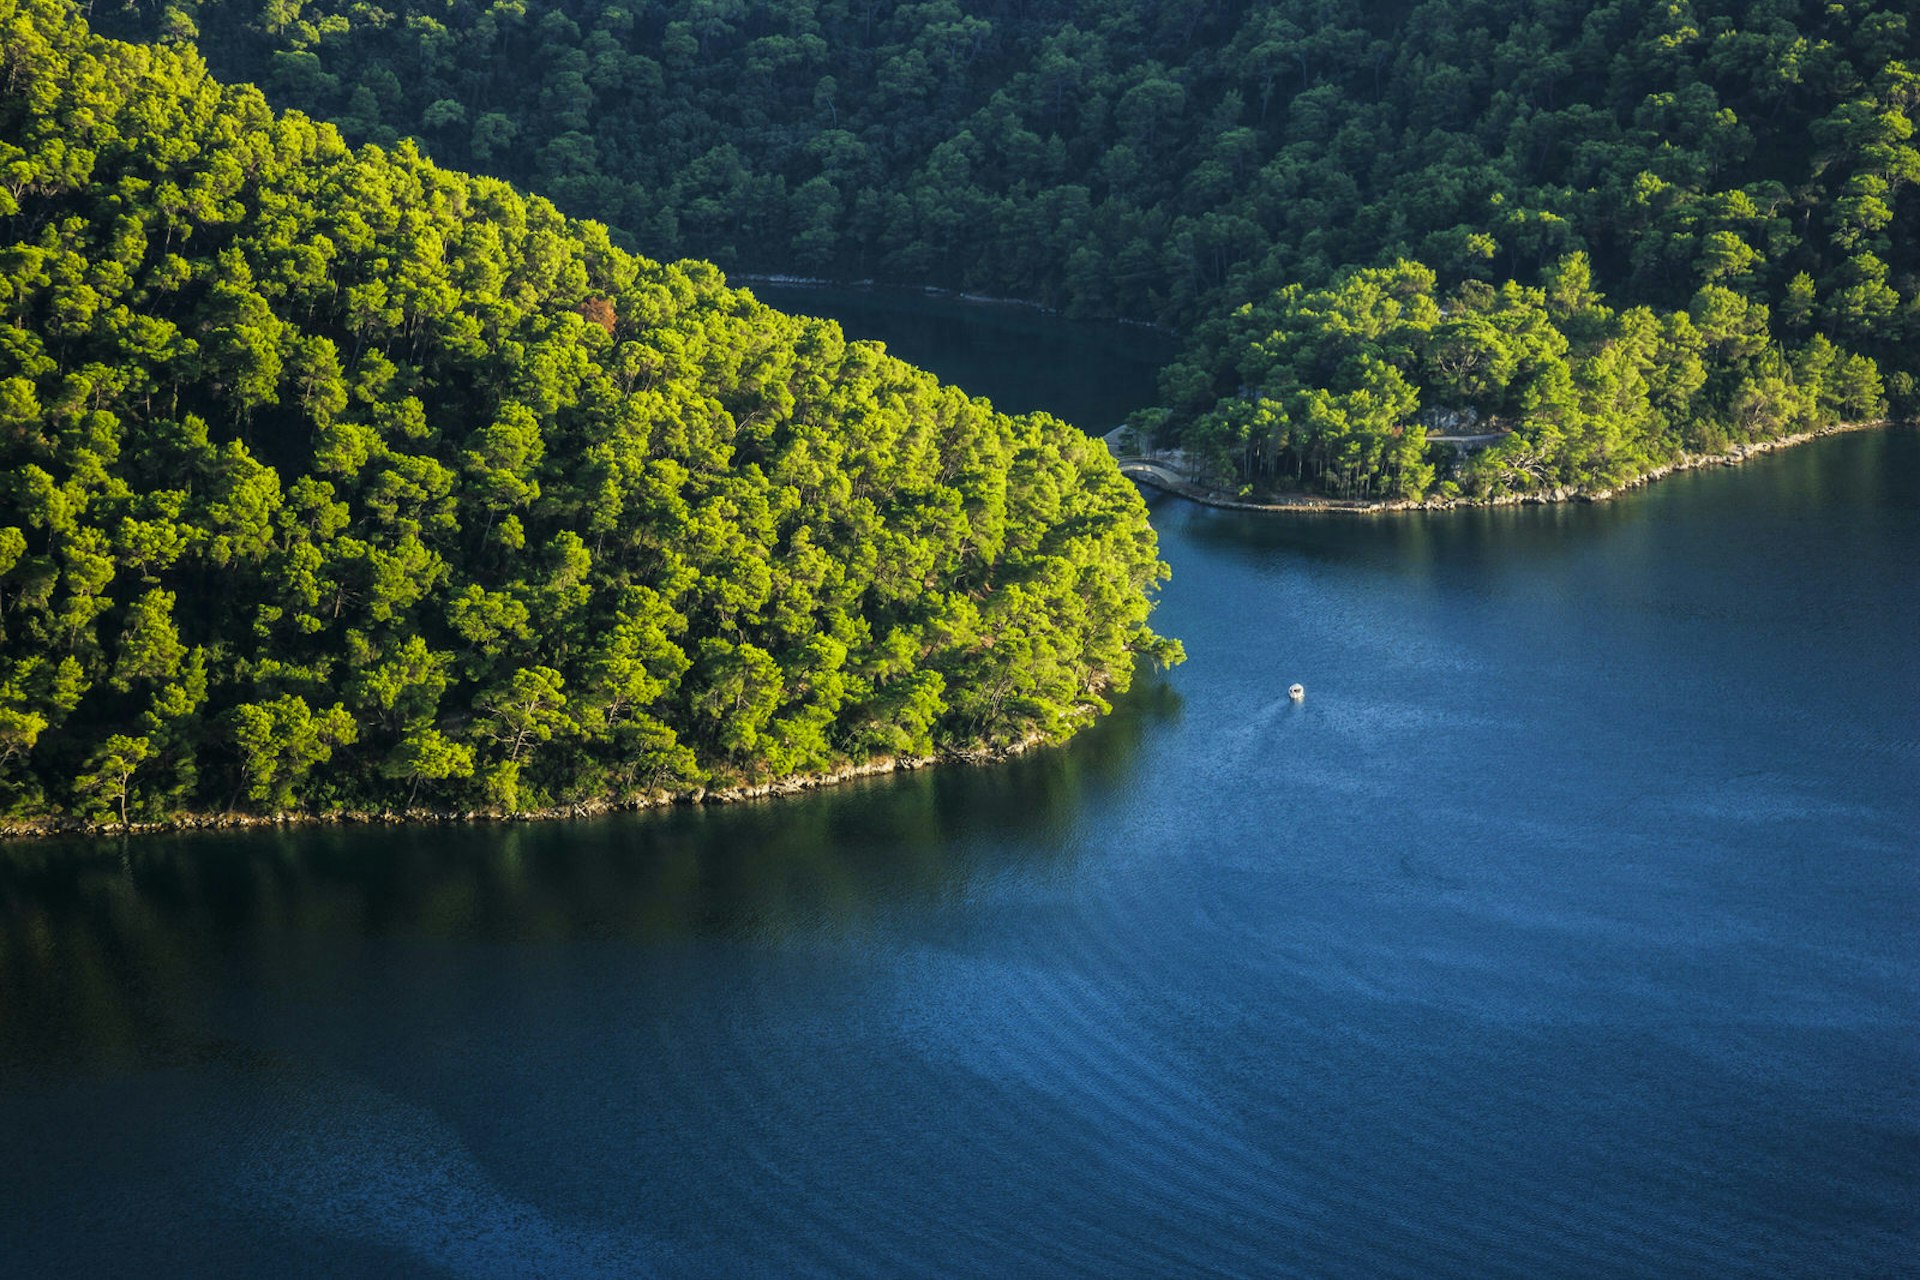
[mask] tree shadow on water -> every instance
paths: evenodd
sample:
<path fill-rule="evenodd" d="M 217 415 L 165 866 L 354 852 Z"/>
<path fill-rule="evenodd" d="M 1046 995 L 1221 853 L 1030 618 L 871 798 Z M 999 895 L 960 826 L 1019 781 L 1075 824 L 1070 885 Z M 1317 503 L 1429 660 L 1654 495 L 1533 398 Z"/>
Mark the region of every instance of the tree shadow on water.
<path fill-rule="evenodd" d="M 316 958 L 370 944 L 529 944 L 616 941 L 653 947 L 730 939 L 769 943 L 882 928 L 889 919 L 963 899 L 983 877 L 1063 875 L 1078 855 L 1076 829 L 1134 781 L 1148 736 L 1179 715 L 1179 696 L 1162 676 L 1145 673 L 1112 713 L 1067 744 L 989 765 L 951 765 L 866 779 L 802 795 L 732 805 L 690 806 L 577 821 L 257 830 L 17 844 L 0 851 L 0 1071 L 124 1067 L 198 1059 L 216 1037 L 206 1006 L 240 963 L 271 987 Z"/>

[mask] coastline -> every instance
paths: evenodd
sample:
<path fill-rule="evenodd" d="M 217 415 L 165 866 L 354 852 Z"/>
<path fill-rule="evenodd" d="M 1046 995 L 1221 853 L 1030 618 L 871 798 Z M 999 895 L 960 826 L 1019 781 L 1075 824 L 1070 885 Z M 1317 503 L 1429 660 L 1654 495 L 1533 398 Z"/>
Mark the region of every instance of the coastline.
<path fill-rule="evenodd" d="M 1149 458 L 1121 460 L 1122 472 L 1138 483 L 1202 505 L 1225 510 L 1283 514 L 1384 515 L 1512 506 L 1607 501 L 1680 472 L 1715 466 L 1737 466 L 1756 457 L 1838 434 L 1915 425 L 1888 419 L 1839 423 L 1775 439 L 1744 443 L 1713 454 L 1684 455 L 1612 488 L 1590 491 L 1567 488 L 1500 495 L 1483 499 L 1370 500 L 1333 498 L 1302 494 L 1261 501 L 1235 497 L 1194 483 Z M 1114 438 L 1123 427 L 1100 438 L 1112 448 Z"/>
<path fill-rule="evenodd" d="M 636 793 L 625 798 L 586 800 L 538 809 L 509 812 L 493 808 L 439 809 L 424 807 L 259 814 L 236 811 L 188 811 L 160 820 L 122 824 L 64 816 L 0 821 L 0 854 L 5 854 L 4 842 L 68 837 L 91 838 L 154 835 L 201 831 L 361 825 L 546 822 L 567 819 L 586 819 L 674 806 L 733 804 L 789 796 L 869 778 L 919 770 L 943 764 L 984 765 L 1009 761 L 1053 740 L 1033 732 L 1001 748 L 958 749 L 924 756 L 882 757 L 821 772 L 788 775 L 763 782 Z M 1074 731 L 1088 727 L 1095 719 L 1090 714 Z"/>

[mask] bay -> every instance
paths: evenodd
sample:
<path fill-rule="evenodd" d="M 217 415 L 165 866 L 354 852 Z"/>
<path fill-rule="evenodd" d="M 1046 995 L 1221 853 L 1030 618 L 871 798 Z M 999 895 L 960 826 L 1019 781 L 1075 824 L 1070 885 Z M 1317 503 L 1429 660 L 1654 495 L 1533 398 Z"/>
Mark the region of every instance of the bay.
<path fill-rule="evenodd" d="M 1920 433 L 1844 435 L 1732 469 L 1687 473 L 1613 503 L 1368 520 L 1245 516 L 1154 500 L 1170 582 L 1156 625 L 1186 642 L 1190 662 L 1142 684 L 1075 743 L 1000 766 L 932 769 L 775 802 L 550 824 L 278 831 L 0 845 L 0 1228 L 8 1274 L 873 1275 L 1747 1276 L 1908 1274 L 1920 1231 L 1920 670 Z M 1103 428 L 1136 396 L 1033 338 L 1047 317 L 898 297 L 886 306 L 975 336 L 970 389 Z M 1129 333 L 1066 325 L 1055 336 L 1094 361 L 1127 361 Z M 911 327 L 849 309 L 846 327 L 908 355 Z"/>

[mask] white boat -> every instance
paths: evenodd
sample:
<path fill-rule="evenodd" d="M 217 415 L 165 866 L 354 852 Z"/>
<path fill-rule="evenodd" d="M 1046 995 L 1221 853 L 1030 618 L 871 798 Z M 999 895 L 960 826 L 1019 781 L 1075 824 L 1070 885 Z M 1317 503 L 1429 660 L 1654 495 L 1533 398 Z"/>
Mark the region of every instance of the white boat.
<path fill-rule="evenodd" d="M 1288 695 L 1291 700 L 1296 701 L 1304 701 L 1305 691 L 1304 686 L 1298 683 L 1292 683 L 1288 689 Z"/>

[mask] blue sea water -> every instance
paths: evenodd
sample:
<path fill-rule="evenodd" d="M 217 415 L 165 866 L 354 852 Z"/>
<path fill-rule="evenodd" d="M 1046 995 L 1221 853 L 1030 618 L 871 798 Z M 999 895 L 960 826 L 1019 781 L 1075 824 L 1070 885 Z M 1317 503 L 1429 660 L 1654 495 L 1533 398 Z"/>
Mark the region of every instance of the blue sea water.
<path fill-rule="evenodd" d="M 1831 1277 L 1913 1275 L 1920 1247 L 1920 432 L 1844 435 L 1735 469 L 1685 474 L 1610 504 L 1376 519 L 1246 517 L 1157 500 L 1153 517 L 1174 574 L 1157 621 L 1191 656 L 1072 744 L 997 767 L 933 769 L 770 803 L 526 826 L 266 832 L 0 846 L 0 1272 L 10 1275 L 904 1276 Z"/>

